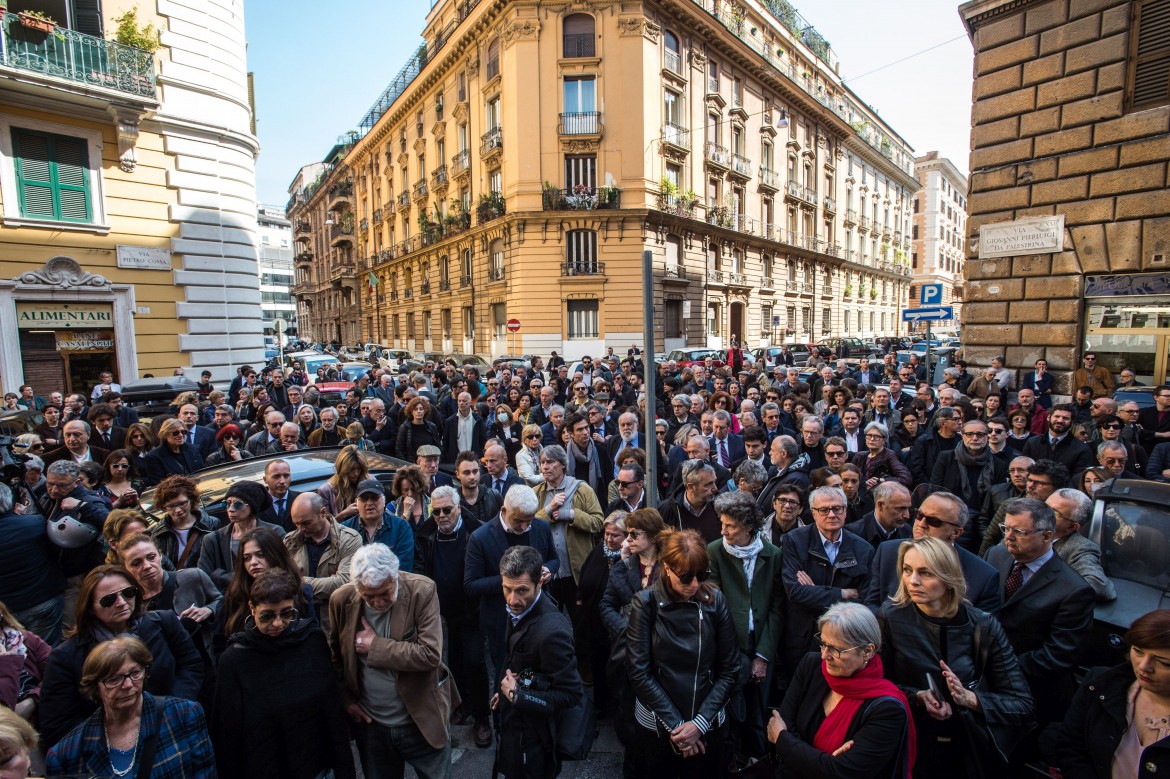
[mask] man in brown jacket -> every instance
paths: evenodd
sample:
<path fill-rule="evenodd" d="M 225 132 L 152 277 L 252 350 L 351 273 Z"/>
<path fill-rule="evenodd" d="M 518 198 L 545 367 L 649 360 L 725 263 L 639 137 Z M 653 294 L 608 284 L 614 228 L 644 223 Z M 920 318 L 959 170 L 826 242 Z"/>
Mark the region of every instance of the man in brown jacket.
<path fill-rule="evenodd" d="M 407 762 L 421 779 L 448 779 L 452 768 L 448 724 L 452 709 L 461 702 L 447 668 L 441 663 L 443 638 L 435 583 L 423 576 L 400 572 L 397 558 L 387 546 L 375 542 L 356 551 L 351 562 L 352 582 L 335 591 L 329 601 L 330 624 L 329 641 L 335 668 L 343 686 L 343 694 L 351 720 L 364 775 L 369 779 L 401 777 Z"/>

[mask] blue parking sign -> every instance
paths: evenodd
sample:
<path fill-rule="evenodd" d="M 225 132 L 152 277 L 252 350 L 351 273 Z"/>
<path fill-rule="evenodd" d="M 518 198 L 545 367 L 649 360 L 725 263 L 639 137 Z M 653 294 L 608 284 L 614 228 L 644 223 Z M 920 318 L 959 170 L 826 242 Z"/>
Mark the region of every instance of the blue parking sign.
<path fill-rule="evenodd" d="M 920 289 L 920 305 L 925 306 L 936 306 L 941 304 L 943 299 L 943 284 L 923 284 Z"/>

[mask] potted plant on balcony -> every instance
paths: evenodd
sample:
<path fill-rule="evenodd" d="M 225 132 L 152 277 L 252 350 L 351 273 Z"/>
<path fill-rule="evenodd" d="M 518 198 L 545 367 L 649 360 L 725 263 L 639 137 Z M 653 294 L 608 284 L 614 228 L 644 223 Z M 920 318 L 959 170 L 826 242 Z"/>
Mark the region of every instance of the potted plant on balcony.
<path fill-rule="evenodd" d="M 131 46 L 152 53 L 160 47 L 159 35 L 152 23 L 140 28 L 137 16 L 138 8 L 134 6 L 113 20 L 118 24 L 114 34 L 114 41 L 122 45 Z"/>
<path fill-rule="evenodd" d="M 598 195 L 590 188 L 583 184 L 576 184 L 573 189 L 564 199 L 569 208 L 576 210 L 591 210 L 596 208 L 598 203 Z"/>
<path fill-rule="evenodd" d="M 478 222 L 483 223 L 502 216 L 505 212 L 505 202 L 502 194 L 494 193 L 481 194 L 477 206 L 477 216 Z"/>
<path fill-rule="evenodd" d="M 558 210 L 560 207 L 560 189 L 554 184 L 546 180 L 543 184 L 542 191 L 543 206 L 545 210 Z"/>
<path fill-rule="evenodd" d="M 679 187 L 669 178 L 663 177 L 660 182 L 660 188 L 656 199 L 656 203 L 658 210 L 677 213 L 679 206 Z"/>
<path fill-rule="evenodd" d="M 850 283 L 844 286 L 844 295 L 847 297 L 851 297 L 853 293 L 853 287 Z"/>
<path fill-rule="evenodd" d="M 605 185 L 598 188 L 597 193 L 599 207 L 611 207 L 616 206 L 618 195 L 618 187 Z"/>
<path fill-rule="evenodd" d="M 17 14 L 21 25 L 28 29 L 50 34 L 55 31 L 57 24 L 55 20 L 40 11 L 31 10 L 29 11 L 22 11 Z"/>
<path fill-rule="evenodd" d="M 869 291 L 870 298 L 875 300 L 878 296 L 878 291 L 875 287 L 871 287 Z"/>

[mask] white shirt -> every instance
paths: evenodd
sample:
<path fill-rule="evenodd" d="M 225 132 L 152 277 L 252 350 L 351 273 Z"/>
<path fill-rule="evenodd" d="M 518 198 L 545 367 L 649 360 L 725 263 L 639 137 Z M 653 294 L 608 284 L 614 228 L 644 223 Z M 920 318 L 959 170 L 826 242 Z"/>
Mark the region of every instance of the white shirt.
<path fill-rule="evenodd" d="M 818 531 L 818 535 L 820 538 L 825 552 L 831 565 L 835 565 L 835 560 L 838 555 L 843 538 L 843 534 L 839 537 L 837 541 L 831 541 Z"/>
<path fill-rule="evenodd" d="M 473 413 L 470 413 L 465 417 L 461 415 L 457 415 L 458 420 L 457 424 L 458 432 L 457 436 L 460 451 L 468 451 L 472 450 L 474 435 L 473 436 L 475 422 Z"/>

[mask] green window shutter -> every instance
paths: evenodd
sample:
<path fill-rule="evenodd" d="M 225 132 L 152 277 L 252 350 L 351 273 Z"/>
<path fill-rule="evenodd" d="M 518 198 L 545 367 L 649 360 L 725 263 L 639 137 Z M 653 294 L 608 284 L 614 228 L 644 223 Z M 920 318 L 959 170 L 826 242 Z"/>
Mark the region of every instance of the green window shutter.
<path fill-rule="evenodd" d="M 78 222 L 93 222 L 89 188 L 88 152 L 85 140 L 19 129 L 13 131 L 15 165 L 21 214 L 26 217 Z"/>

